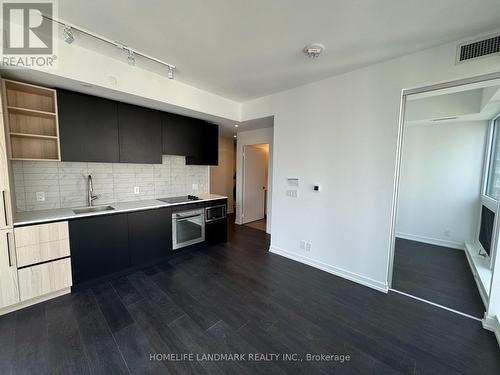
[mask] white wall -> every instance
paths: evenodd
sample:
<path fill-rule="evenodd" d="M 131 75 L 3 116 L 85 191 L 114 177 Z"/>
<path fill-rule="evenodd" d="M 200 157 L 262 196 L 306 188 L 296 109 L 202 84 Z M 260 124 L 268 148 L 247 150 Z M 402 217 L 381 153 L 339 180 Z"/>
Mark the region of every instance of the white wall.
<path fill-rule="evenodd" d="M 460 123 L 443 123 L 426 125 L 406 126 L 403 146 L 396 231 L 397 236 L 418 241 L 456 248 L 464 249 L 465 242 L 474 240 L 477 227 L 483 163 L 488 122 L 483 121 Z"/>
<path fill-rule="evenodd" d="M 228 213 L 234 213 L 234 208 L 233 189 L 234 183 L 235 161 L 235 155 L 234 138 L 219 137 L 219 162 L 218 166 L 210 166 L 210 193 L 214 194 L 223 195 L 228 197 Z"/>
<path fill-rule="evenodd" d="M 273 181 L 271 177 L 273 174 L 274 145 L 273 144 L 273 127 L 248 131 L 238 132 L 237 145 L 237 171 L 236 194 L 236 213 L 235 218 L 237 224 L 242 224 L 241 212 L 242 202 L 242 191 L 243 187 L 242 183 L 243 159 L 243 148 L 247 145 L 262 144 L 269 143 L 269 173 L 267 215 L 267 227 L 266 229 L 267 233 L 271 233 L 272 211 L 273 185 Z"/>
<path fill-rule="evenodd" d="M 500 71 L 500 55 L 455 66 L 456 44 L 452 43 L 367 67 L 341 75 L 244 103 L 242 110 L 242 121 L 274 115 L 273 189 L 272 198 L 273 223 L 271 237 L 271 250 L 381 290 L 386 290 L 390 249 L 390 229 L 401 89 L 415 87 L 488 73 Z M 302 180 L 298 199 L 288 198 L 285 194 L 287 176 L 297 176 Z M 311 252 L 307 253 L 299 248 L 301 239 L 312 243 Z M 314 182 L 322 185 L 322 191 L 316 194 L 310 187 Z"/>

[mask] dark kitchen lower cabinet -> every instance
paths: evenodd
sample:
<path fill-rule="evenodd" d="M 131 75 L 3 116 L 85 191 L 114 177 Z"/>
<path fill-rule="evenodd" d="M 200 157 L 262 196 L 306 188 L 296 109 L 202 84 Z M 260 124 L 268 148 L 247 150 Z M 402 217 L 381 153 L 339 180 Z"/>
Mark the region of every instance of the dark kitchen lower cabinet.
<path fill-rule="evenodd" d="M 131 266 L 134 266 L 151 262 L 171 255 L 172 251 L 172 229 L 171 208 L 161 208 L 152 210 L 133 212 L 128 214 L 129 251 L 130 255 Z"/>
<path fill-rule="evenodd" d="M 58 106 L 58 115 L 61 157 L 62 161 L 81 162 L 102 162 L 115 163 L 119 162 L 119 142 L 118 129 L 117 102 L 97 97 L 65 90 L 57 90 Z"/>
<path fill-rule="evenodd" d="M 225 218 L 220 220 L 206 223 L 205 228 L 205 240 L 207 244 L 212 244 L 223 243 L 227 242 L 227 219 Z"/>
<path fill-rule="evenodd" d="M 115 214 L 109 215 L 90 217 L 69 221 L 73 283 L 76 285 L 114 273 L 129 267 L 130 263 L 130 259 L 128 247 L 128 225 L 127 214 Z"/>
<path fill-rule="evenodd" d="M 142 266 L 147 266 L 205 244 L 215 244 L 227 241 L 227 218 L 205 223 L 205 241 L 173 251 L 172 228 L 172 212 L 179 212 L 209 207 L 218 204 L 226 204 L 226 200 L 220 200 L 138 211 L 94 216 L 69 221 L 73 286 L 77 287 L 110 277 L 114 277 Z M 189 221 L 185 221 L 182 233 L 176 235 L 186 236 L 186 240 L 193 237 L 189 230 Z M 193 225 L 193 231 L 200 231 L 200 225 Z"/>

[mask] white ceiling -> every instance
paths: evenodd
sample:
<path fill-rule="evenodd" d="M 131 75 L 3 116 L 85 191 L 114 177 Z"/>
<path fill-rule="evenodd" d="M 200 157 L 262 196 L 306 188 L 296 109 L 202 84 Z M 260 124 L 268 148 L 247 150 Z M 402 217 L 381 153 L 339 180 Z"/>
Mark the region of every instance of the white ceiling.
<path fill-rule="evenodd" d="M 161 0 L 59 0 L 59 18 L 111 39 L 122 42 L 131 47 L 177 66 L 176 79 L 234 100 L 242 101 L 266 95 L 374 63 L 493 29 L 499 26 L 500 12 L 500 0 L 274 0 L 270 1 L 248 0 L 185 0 L 181 1 Z M 326 44 L 326 52 L 318 59 L 308 59 L 300 52 L 304 46 L 313 42 Z"/>

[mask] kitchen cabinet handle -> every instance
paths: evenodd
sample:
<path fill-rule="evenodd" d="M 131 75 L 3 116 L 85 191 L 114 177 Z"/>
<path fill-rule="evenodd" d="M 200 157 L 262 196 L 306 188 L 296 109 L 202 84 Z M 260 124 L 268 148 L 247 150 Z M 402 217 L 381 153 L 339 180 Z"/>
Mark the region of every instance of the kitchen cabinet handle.
<path fill-rule="evenodd" d="M 10 251 L 10 247 L 9 232 L 7 232 L 6 235 L 7 245 L 7 249 L 8 257 L 9 267 L 12 267 L 11 255 Z"/>
<path fill-rule="evenodd" d="M 2 190 L 2 194 L 3 208 L 5 223 L 6 227 L 7 226 L 9 225 L 8 220 L 7 210 L 6 205 L 5 190 Z"/>

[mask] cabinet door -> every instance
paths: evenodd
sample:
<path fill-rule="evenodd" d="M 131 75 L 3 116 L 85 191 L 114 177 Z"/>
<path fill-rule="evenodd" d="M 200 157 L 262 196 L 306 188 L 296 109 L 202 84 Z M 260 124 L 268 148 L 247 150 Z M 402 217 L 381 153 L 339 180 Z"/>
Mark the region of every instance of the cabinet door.
<path fill-rule="evenodd" d="M 168 113 L 162 113 L 162 153 L 168 155 L 179 155 L 181 156 L 196 155 L 198 151 L 198 142 L 197 135 L 199 120 L 194 119 L 184 116 Z"/>
<path fill-rule="evenodd" d="M 207 123 L 201 123 L 196 130 L 196 135 L 195 147 L 197 152 L 186 157 L 186 164 L 191 165 L 218 165 L 218 125 Z"/>
<path fill-rule="evenodd" d="M 19 296 L 17 272 L 17 268 L 15 262 L 15 258 L 12 230 L 2 230 L 0 233 L 0 308 L 19 302 Z"/>
<path fill-rule="evenodd" d="M 54 292 L 71 287 L 72 283 L 71 268 L 70 259 L 68 258 L 58 260 L 19 269 L 18 273 L 19 281 L 20 299 L 23 301 L 31 299 L 45 294 Z"/>
<path fill-rule="evenodd" d="M 61 155 L 62 161 L 90 162 L 119 162 L 119 148 L 117 103 L 113 101 L 83 94 L 64 90 L 58 90 L 58 109 Z"/>
<path fill-rule="evenodd" d="M 119 139 L 120 157 L 120 162 L 133 163 L 140 163 L 161 164 L 162 158 L 162 143 L 161 120 L 160 112 L 154 110 L 122 103 L 118 103 L 118 110 Z"/>
<path fill-rule="evenodd" d="M 130 266 L 128 243 L 128 235 L 127 214 L 116 214 L 111 215 L 92 217 L 75 220 L 69 222 L 73 280 L 74 285 L 111 274 L 124 269 Z"/>
<path fill-rule="evenodd" d="M 206 244 L 215 244 L 227 242 L 227 219 L 222 219 L 217 221 L 206 223 Z"/>
<path fill-rule="evenodd" d="M 166 257 L 171 254 L 172 247 L 171 218 L 171 208 L 161 208 L 161 209 L 133 212 L 128 214 L 129 236 L 129 243 L 131 263 L 134 266 L 154 261 L 154 260 Z"/>

